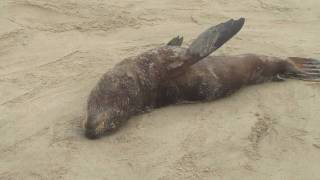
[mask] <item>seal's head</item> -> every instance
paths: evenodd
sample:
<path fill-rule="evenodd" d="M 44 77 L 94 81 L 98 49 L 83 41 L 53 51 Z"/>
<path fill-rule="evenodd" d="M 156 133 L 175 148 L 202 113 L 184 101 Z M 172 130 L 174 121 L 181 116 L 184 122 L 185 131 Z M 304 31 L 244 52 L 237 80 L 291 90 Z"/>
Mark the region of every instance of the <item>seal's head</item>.
<path fill-rule="evenodd" d="M 93 114 L 89 114 L 88 113 L 87 118 L 84 124 L 84 128 L 86 129 L 85 134 L 89 139 L 96 139 L 102 136 L 103 135 L 113 132 L 116 128 L 117 126 L 116 124 L 108 114 L 107 112 L 99 112 L 101 113 Z"/>

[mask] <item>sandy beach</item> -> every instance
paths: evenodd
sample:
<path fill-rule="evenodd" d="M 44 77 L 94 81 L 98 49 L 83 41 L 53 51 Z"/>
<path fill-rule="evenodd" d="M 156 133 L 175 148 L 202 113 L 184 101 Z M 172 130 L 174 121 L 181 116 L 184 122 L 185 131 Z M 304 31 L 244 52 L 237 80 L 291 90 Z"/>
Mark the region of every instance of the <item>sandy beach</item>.
<path fill-rule="evenodd" d="M 241 0 L 175 0 L 76 0 L 0 0 L 0 180 L 64 179 L 91 180 L 221 180 L 243 179 L 251 180 L 320 180 L 320 83 L 291 80 L 281 83 L 269 83 L 243 88 L 232 96 L 208 103 L 173 105 L 131 118 L 123 128 L 113 135 L 92 141 L 85 138 L 81 123 L 85 116 L 85 109 L 87 96 L 102 74 L 126 57 L 136 55 L 147 50 L 164 44 L 173 37 L 180 35 L 184 36 L 186 47 L 201 32 L 211 26 L 232 18 L 245 17 L 247 21 L 240 33 L 215 53 L 216 55 L 229 54 L 254 53 L 280 57 L 293 56 L 320 58 L 320 0 Z"/>

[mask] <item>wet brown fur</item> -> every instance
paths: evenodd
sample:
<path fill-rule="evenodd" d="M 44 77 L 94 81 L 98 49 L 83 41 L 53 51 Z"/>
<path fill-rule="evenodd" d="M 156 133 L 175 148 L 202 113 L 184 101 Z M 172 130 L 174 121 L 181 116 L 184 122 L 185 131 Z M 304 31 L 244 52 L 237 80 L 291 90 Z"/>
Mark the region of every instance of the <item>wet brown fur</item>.
<path fill-rule="evenodd" d="M 171 41 L 172 45 L 165 46 L 151 50 L 131 58 L 128 58 L 122 61 L 113 68 L 109 72 L 105 73 L 96 86 L 91 92 L 88 99 L 87 108 L 87 118 L 85 122 L 86 136 L 91 139 L 97 138 L 104 134 L 111 132 L 119 128 L 122 123 L 132 116 L 157 106 L 157 101 L 159 89 L 161 83 L 178 76 L 184 72 L 188 67 L 204 58 L 217 49 L 234 36 L 242 27 L 245 21 L 244 17 L 237 20 L 230 20 L 211 27 L 199 35 L 191 44 L 187 49 L 175 45 L 182 42 L 182 38 L 178 37 Z"/>
<path fill-rule="evenodd" d="M 103 134 L 106 130 L 110 132 L 119 127 L 121 123 L 133 115 L 154 107 L 156 104 L 157 90 L 160 83 L 163 79 L 176 75 L 180 70 L 193 63 L 198 58 L 196 58 L 189 54 L 185 48 L 164 46 L 166 47 L 163 47 L 148 51 L 136 57 L 126 59 L 118 64 L 101 78 L 97 85 L 91 92 L 88 99 L 87 110 L 87 119 L 85 125 L 87 138 L 95 138 Z"/>
<path fill-rule="evenodd" d="M 242 87 L 252 84 L 257 84 L 269 81 L 280 81 L 279 76 L 291 73 L 296 73 L 300 72 L 290 60 L 291 59 L 284 59 L 259 55 L 249 54 L 233 56 L 210 56 L 188 68 L 184 74 L 176 78 L 168 80 L 167 82 L 161 84 L 158 95 L 157 106 L 160 107 L 166 105 L 188 101 L 209 101 L 229 95 L 236 91 Z"/>
<path fill-rule="evenodd" d="M 191 66 L 197 58 L 189 54 L 187 49 L 175 47 L 164 47 L 149 51 L 133 58 L 128 58 L 117 65 L 103 76 L 97 85 L 92 91 L 88 100 L 88 111 L 86 129 L 86 135 L 90 138 L 96 138 L 104 134 L 115 130 L 125 121 L 134 115 L 156 107 L 185 102 L 210 101 L 230 95 L 242 87 L 269 81 L 282 81 L 282 77 L 288 77 L 288 75 L 297 75 L 303 73 L 301 68 L 307 64 L 311 68 L 312 72 L 316 71 L 316 77 L 319 78 L 319 62 L 313 65 L 314 60 L 303 58 L 281 58 L 250 54 L 234 56 L 209 56 Z"/>
<path fill-rule="evenodd" d="M 220 47 L 237 33 L 243 26 L 245 19 L 240 17 L 238 20 L 231 20 L 211 27 L 199 35 L 191 44 L 188 48 L 184 48 L 180 47 L 184 39 L 178 36 L 169 41 L 166 46 L 151 50 L 134 57 L 123 60 L 103 76 L 89 95 L 87 107 L 87 118 L 85 122 L 86 135 L 88 138 L 95 139 L 106 133 L 111 132 L 119 128 L 121 124 L 132 116 L 152 108 L 189 101 L 209 101 L 229 95 L 244 86 L 261 83 L 273 80 L 282 80 L 282 77 L 313 81 L 320 81 L 320 62 L 313 59 L 295 57 L 285 59 L 251 54 L 235 56 L 207 56 Z"/>

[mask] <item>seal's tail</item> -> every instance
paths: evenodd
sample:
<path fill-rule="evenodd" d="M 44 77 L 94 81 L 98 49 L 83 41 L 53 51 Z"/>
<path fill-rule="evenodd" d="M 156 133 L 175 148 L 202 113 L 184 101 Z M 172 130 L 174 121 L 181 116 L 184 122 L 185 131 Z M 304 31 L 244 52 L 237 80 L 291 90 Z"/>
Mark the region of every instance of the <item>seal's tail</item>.
<path fill-rule="evenodd" d="M 294 64 L 297 69 L 298 70 L 293 72 L 289 72 L 285 75 L 289 78 L 303 80 L 307 81 L 320 82 L 320 61 L 315 59 L 307 58 L 294 57 L 290 57 L 289 60 L 294 63 Z"/>
<path fill-rule="evenodd" d="M 220 47 L 240 31 L 244 24 L 245 20 L 244 18 L 239 18 L 238 20 L 234 20 L 232 19 L 226 22 L 211 27 L 199 35 L 192 43 L 189 47 L 189 52 L 190 52 L 192 56 L 197 57 L 195 61 L 196 62 L 212 53 L 213 52 Z"/>

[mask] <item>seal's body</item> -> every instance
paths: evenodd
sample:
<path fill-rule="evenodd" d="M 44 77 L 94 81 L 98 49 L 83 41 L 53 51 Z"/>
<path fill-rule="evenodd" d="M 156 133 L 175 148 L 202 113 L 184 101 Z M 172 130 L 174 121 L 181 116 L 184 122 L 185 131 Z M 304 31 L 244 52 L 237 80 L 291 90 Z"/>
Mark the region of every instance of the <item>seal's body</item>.
<path fill-rule="evenodd" d="M 146 52 L 136 57 L 123 60 L 112 69 L 106 73 L 105 73 L 96 86 L 91 92 L 89 96 L 87 108 L 86 135 L 91 138 L 94 138 L 105 132 L 107 126 L 108 131 L 115 129 L 125 120 L 133 115 L 155 106 L 155 100 L 159 82 L 165 78 L 173 74 L 172 70 L 178 71 L 186 61 L 192 60 L 184 48 L 168 47 L 167 46 Z"/>
<path fill-rule="evenodd" d="M 91 92 L 88 99 L 87 112 L 87 118 L 85 124 L 86 132 L 86 136 L 93 139 L 99 137 L 107 132 L 111 132 L 119 127 L 119 125 L 133 115 L 153 107 L 157 104 L 158 90 L 161 83 L 178 76 L 184 72 L 188 67 L 206 57 L 211 53 L 220 47 L 240 30 L 244 23 L 244 18 L 237 20 L 231 20 L 212 27 L 208 29 L 203 33 L 198 36 L 188 48 L 183 48 L 176 45 L 169 45 L 151 50 L 134 57 L 126 59 L 119 63 L 102 77 L 96 86 Z M 183 39 L 178 37 L 173 39 L 170 43 L 175 44 L 181 44 Z"/>
<path fill-rule="evenodd" d="M 320 71 L 316 64 L 320 62 L 315 60 L 303 58 L 296 58 L 294 57 L 285 59 L 251 54 L 244 54 L 246 55 L 230 56 L 210 56 L 188 68 L 183 74 L 160 85 L 157 101 L 157 106 L 159 107 L 170 104 L 194 101 L 211 101 L 231 94 L 244 86 L 262 83 L 268 81 L 280 81 L 287 77 L 298 78 L 299 76 L 311 80 L 319 76 Z M 305 70 L 310 74 L 306 74 L 302 71 Z M 313 74 L 309 73 L 313 70 Z M 299 65 L 305 67 L 299 67 Z M 317 67 L 318 70 L 314 69 Z"/>

